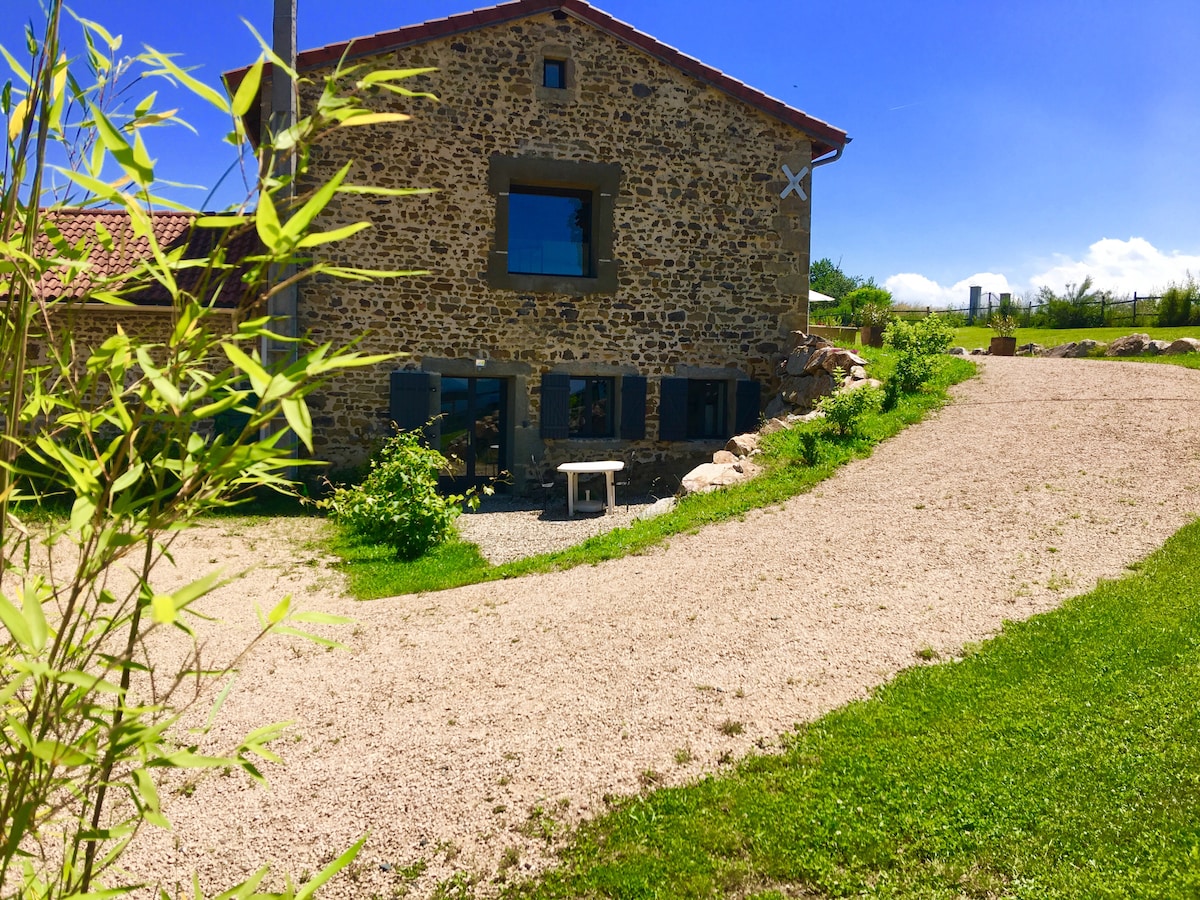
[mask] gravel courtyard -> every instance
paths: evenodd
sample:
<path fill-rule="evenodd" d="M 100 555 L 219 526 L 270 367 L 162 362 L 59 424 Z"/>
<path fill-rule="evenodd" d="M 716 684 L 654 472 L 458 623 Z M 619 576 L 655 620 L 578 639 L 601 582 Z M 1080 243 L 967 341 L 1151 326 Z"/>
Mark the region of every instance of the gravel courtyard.
<path fill-rule="evenodd" d="M 438 881 L 462 870 L 481 877 L 477 890 L 486 895 L 508 847 L 518 849 L 517 873 L 535 870 L 548 861 L 545 815 L 564 826 L 605 810 L 604 795 L 637 792 L 651 779 L 678 784 L 719 768 L 756 746 L 769 747 L 795 724 L 869 693 L 929 648 L 946 658 L 959 648 L 1121 574 L 1200 512 L 1200 372 L 1170 366 L 1079 360 L 985 358 L 978 378 L 955 388 L 953 404 L 849 466 L 814 492 L 638 556 L 554 574 L 360 604 L 344 598 L 339 574 L 313 545 L 319 522 L 277 520 L 263 526 L 202 526 L 176 545 L 176 564 L 193 577 L 216 566 L 249 573 L 201 607 L 223 621 L 202 627 L 211 659 L 229 658 L 255 631 L 252 601 L 268 607 L 287 592 L 298 606 L 351 616 L 356 624 L 323 629 L 351 648 L 333 652 L 288 638 L 268 641 L 248 659 L 222 713 L 215 745 L 268 721 L 294 722 L 276 747 L 288 764 L 267 767 L 270 790 L 218 773 L 163 793 L 174 831 L 139 835 L 133 874 L 186 883 L 195 868 L 209 886 L 223 885 L 265 863 L 297 875 L 313 871 L 367 833 L 359 864 L 321 897 L 391 897 L 406 881 L 398 869 L 423 859 L 428 866 L 407 896 L 428 897 Z M 739 735 L 725 734 L 726 721 L 744 725 Z"/>

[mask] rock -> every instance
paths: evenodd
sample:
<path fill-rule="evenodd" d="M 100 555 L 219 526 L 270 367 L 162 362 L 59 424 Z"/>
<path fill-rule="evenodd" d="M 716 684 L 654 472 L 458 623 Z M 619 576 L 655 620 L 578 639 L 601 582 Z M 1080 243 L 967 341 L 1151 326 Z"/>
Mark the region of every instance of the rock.
<path fill-rule="evenodd" d="M 812 374 L 822 370 L 828 373 L 832 373 L 839 368 L 845 372 L 856 366 L 863 366 L 867 364 L 866 360 L 847 349 L 830 346 L 820 348 L 813 353 L 804 370 L 805 374 Z"/>
<path fill-rule="evenodd" d="M 759 433 L 748 433 L 747 434 L 737 435 L 731 438 L 727 443 L 724 449 L 735 456 L 740 457 L 748 456 L 758 452 L 759 448 Z"/>
<path fill-rule="evenodd" d="M 862 380 L 868 378 L 867 373 L 864 367 L 860 365 L 854 365 L 849 372 L 849 377 L 855 380 Z"/>
<path fill-rule="evenodd" d="M 967 351 L 965 347 L 958 346 L 951 348 L 947 351 L 949 355 L 959 356 L 963 356 L 967 355 Z"/>
<path fill-rule="evenodd" d="M 713 455 L 712 462 L 719 465 L 726 464 L 734 464 L 738 459 L 736 455 L 727 450 L 722 449 L 717 451 Z"/>
<path fill-rule="evenodd" d="M 983 348 L 974 348 L 970 351 L 970 355 L 977 356 L 986 355 L 987 351 Z"/>
<path fill-rule="evenodd" d="M 1075 350 L 1078 345 L 1076 342 L 1070 342 L 1061 344 L 1047 350 L 1044 355 L 1048 358 L 1066 358 Z"/>
<path fill-rule="evenodd" d="M 1146 348 L 1146 352 L 1155 356 L 1163 354 L 1170 347 L 1170 342 L 1156 339 L 1148 342 Z"/>
<path fill-rule="evenodd" d="M 1099 353 L 1103 353 L 1107 346 L 1106 344 L 1092 339 L 1086 339 L 1078 342 L 1072 358 L 1081 358 Z"/>
<path fill-rule="evenodd" d="M 689 494 L 710 492 L 720 488 L 748 480 L 759 472 L 759 468 L 746 460 L 742 460 L 737 463 L 724 464 L 710 463 L 701 464 L 684 476 L 681 483 L 681 494 L 685 496 Z"/>
<path fill-rule="evenodd" d="M 811 407 L 816 400 L 831 393 L 834 389 L 834 383 L 832 377 L 824 371 L 819 371 L 813 375 L 785 377 L 781 385 L 780 394 L 784 402 L 792 406 Z"/>
<path fill-rule="evenodd" d="M 840 389 L 839 393 L 844 393 L 859 389 L 872 387 L 881 389 L 884 385 L 880 380 L 868 378 L 861 380 L 849 382 Z"/>
<path fill-rule="evenodd" d="M 782 398 L 781 394 L 775 394 L 767 404 L 764 410 L 764 417 L 769 420 L 775 419 L 787 412 L 788 407 Z M 764 433 L 760 428 L 760 433 Z"/>
<path fill-rule="evenodd" d="M 1169 355 L 1184 354 L 1189 353 L 1200 352 L 1200 340 L 1189 337 L 1183 337 L 1171 342 L 1163 352 Z"/>
<path fill-rule="evenodd" d="M 1016 355 L 1035 356 L 1041 356 L 1045 354 L 1045 349 L 1039 344 L 1031 342 L 1026 344 L 1017 346 L 1016 351 Z"/>
<path fill-rule="evenodd" d="M 643 508 L 636 514 L 635 519 L 640 520 L 649 519 L 666 514 L 672 510 L 675 506 L 677 501 L 674 497 L 665 497 Z"/>
<path fill-rule="evenodd" d="M 798 331 L 794 331 L 789 334 L 788 349 L 789 354 L 798 348 L 804 347 L 812 349 L 829 346 L 833 346 L 832 342 L 827 339 L 817 335 L 808 334 Z"/>
<path fill-rule="evenodd" d="M 784 368 L 784 374 L 798 376 L 804 374 L 805 368 L 813 354 L 815 352 L 813 348 L 805 347 L 800 347 L 791 352 L 787 358 Z"/>
<path fill-rule="evenodd" d="M 1106 356 L 1136 356 L 1144 353 L 1150 341 L 1149 335 L 1144 333 L 1135 333 L 1114 340 L 1109 346 L 1106 352 Z"/>

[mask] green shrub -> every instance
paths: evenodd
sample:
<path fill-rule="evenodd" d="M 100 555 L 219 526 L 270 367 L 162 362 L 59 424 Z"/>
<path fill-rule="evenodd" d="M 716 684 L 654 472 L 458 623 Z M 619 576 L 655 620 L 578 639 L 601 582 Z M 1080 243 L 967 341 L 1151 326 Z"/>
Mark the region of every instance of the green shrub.
<path fill-rule="evenodd" d="M 372 461 L 366 478 L 358 485 L 338 488 L 320 505 L 330 511 L 332 518 L 356 536 L 368 542 L 393 547 L 398 559 L 413 560 L 454 535 L 454 521 L 461 511 L 462 495 L 440 495 L 437 490 L 439 473 L 446 469 L 447 461 L 439 452 L 422 444 L 419 432 L 401 432 L 388 439 Z"/>
<path fill-rule="evenodd" d="M 914 323 L 896 319 L 889 324 L 884 335 L 885 345 L 898 353 L 893 377 L 901 392 L 910 393 L 916 391 L 936 373 L 939 356 L 948 350 L 953 339 L 953 329 L 947 321 L 938 315 L 931 315 Z"/>
<path fill-rule="evenodd" d="M 1172 284 L 1162 295 L 1158 304 L 1156 324 L 1161 327 L 1187 325 L 1194 319 L 1193 305 L 1200 300 L 1200 292 L 1195 281 L 1190 276 L 1184 284 Z"/>
<path fill-rule="evenodd" d="M 883 392 L 874 387 L 865 387 L 852 390 L 839 391 L 822 399 L 817 407 L 825 414 L 825 422 L 835 430 L 838 435 L 847 436 L 855 433 L 861 419 L 866 415 L 879 409 L 883 400 Z"/>

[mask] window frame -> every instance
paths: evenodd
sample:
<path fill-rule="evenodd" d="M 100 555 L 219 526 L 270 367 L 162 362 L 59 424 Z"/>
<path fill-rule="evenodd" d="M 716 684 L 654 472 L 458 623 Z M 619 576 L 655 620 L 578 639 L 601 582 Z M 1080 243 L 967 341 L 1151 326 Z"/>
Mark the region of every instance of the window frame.
<path fill-rule="evenodd" d="M 495 196 L 494 242 L 488 257 L 487 276 L 489 285 L 494 288 L 533 293 L 559 293 L 573 295 L 616 292 L 618 287 L 618 266 L 613 254 L 615 231 L 615 203 L 622 175 L 620 164 L 558 160 L 539 157 L 513 157 L 494 153 L 489 160 L 488 190 Z M 509 273 L 509 198 L 513 186 L 587 192 L 591 194 L 590 221 L 589 274 L 585 276 Z"/>
<path fill-rule="evenodd" d="M 542 87 L 551 90 L 566 90 L 568 86 L 568 60 L 556 57 L 546 56 L 542 60 Z M 550 84 L 550 72 L 557 74 L 554 80 L 558 83 Z"/>
<path fill-rule="evenodd" d="M 509 227 L 508 271 L 510 275 L 539 275 L 563 277 L 592 277 L 595 256 L 592 247 L 592 195 L 590 191 L 573 188 L 553 187 L 512 183 L 510 186 Z M 585 214 L 580 230 L 583 238 L 577 243 L 571 240 L 571 245 L 583 249 L 579 272 L 555 271 L 536 271 L 532 269 L 514 268 L 514 259 L 522 258 L 523 254 L 514 254 L 512 248 L 516 236 L 513 229 L 512 202 L 512 195 L 528 197 L 543 197 L 574 200 L 582 204 L 582 210 Z"/>
<path fill-rule="evenodd" d="M 688 378 L 686 413 L 686 440 L 723 440 L 729 438 L 730 416 L 729 380 L 721 378 Z M 710 388 L 715 388 L 718 394 L 716 413 L 711 431 L 704 428 L 702 423 L 697 427 L 698 419 L 704 418 L 704 411 L 708 405 L 700 394 Z"/>
<path fill-rule="evenodd" d="M 604 440 L 617 438 L 617 378 L 613 376 L 583 375 L 569 375 L 568 400 L 568 440 Z M 577 393 L 575 387 L 579 382 L 583 383 L 581 407 L 594 409 L 599 402 L 604 404 L 604 423 L 600 431 L 591 430 L 595 417 L 584 414 L 583 421 L 589 424 L 584 428 L 577 428 L 574 423 L 574 407 L 572 401 Z M 600 392 L 605 396 L 600 396 L 594 391 L 599 385 L 607 389 Z"/>

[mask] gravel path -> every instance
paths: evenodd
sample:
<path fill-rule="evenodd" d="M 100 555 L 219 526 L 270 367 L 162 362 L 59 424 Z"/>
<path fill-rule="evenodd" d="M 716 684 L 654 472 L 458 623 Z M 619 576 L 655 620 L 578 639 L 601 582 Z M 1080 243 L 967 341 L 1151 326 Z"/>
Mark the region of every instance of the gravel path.
<path fill-rule="evenodd" d="M 142 875 L 168 865 L 175 879 L 193 869 L 221 884 L 265 861 L 295 873 L 311 871 L 367 832 L 361 863 L 323 897 L 391 897 L 405 882 L 397 867 L 427 863 L 409 896 L 424 897 L 455 870 L 479 874 L 485 894 L 508 848 L 517 848 L 521 873 L 545 864 L 549 819 L 564 826 L 605 810 L 604 795 L 637 792 L 650 780 L 686 782 L 849 700 L 865 696 L 929 648 L 944 656 L 1000 630 L 1004 621 L 1029 617 L 1122 572 L 1200 512 L 1200 372 L 1173 367 L 1075 360 L 989 359 L 981 361 L 981 377 L 955 389 L 956 402 L 845 469 L 818 490 L 777 507 L 689 535 L 644 555 L 554 574 L 359 604 L 340 597 L 338 578 L 316 551 L 305 549 L 303 528 L 290 520 L 242 530 L 199 528 L 176 553 L 179 566 L 195 574 L 219 560 L 231 569 L 257 566 L 252 576 L 221 592 L 207 608 L 225 620 L 205 632 L 215 656 L 245 641 L 254 623 L 246 598 L 266 604 L 290 590 L 301 605 L 352 616 L 358 625 L 329 629 L 352 649 L 336 653 L 280 638 L 255 651 L 222 713 L 220 739 L 273 719 L 294 720 L 288 737 L 276 744 L 288 766 L 268 768 L 271 790 L 252 789 L 241 776 L 204 778 L 196 787 L 164 792 L 176 830 L 139 835 Z M 725 722 L 742 723 L 741 735 L 724 734 Z"/>

